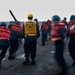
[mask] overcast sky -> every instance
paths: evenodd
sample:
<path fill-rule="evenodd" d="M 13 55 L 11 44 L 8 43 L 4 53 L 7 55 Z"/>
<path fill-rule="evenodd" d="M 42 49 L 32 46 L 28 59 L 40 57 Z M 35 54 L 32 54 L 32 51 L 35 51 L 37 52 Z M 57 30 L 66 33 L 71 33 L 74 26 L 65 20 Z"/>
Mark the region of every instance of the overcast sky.
<path fill-rule="evenodd" d="M 56 14 L 62 17 L 62 18 L 66 16 L 68 18 L 68 20 L 71 14 L 75 14 L 75 0 L 0 0 L 0 21 L 9 21 L 13 20 L 13 19 L 10 14 L 9 11 L 11 9 L 18 20 L 22 21 L 26 21 L 27 19 L 27 15 L 28 13 L 32 13 L 34 16 L 34 18 L 38 18 L 38 20 L 43 21 L 44 20 L 51 19 L 52 16 Z"/>

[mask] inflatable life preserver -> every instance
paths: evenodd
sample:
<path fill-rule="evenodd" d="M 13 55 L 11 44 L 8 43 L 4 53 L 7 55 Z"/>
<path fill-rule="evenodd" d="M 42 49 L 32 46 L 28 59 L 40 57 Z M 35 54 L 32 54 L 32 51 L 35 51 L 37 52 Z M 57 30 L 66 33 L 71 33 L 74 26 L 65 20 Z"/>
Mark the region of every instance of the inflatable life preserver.
<path fill-rule="evenodd" d="M 13 24 L 11 28 L 11 30 L 15 31 L 19 33 L 23 32 L 22 31 L 21 25 L 15 24 Z"/>
<path fill-rule="evenodd" d="M 54 26 L 51 31 L 51 41 L 55 41 L 61 39 L 61 35 L 59 33 L 59 29 L 62 28 L 65 30 L 66 30 L 65 25 L 64 23 L 59 23 L 59 24 Z"/>
<path fill-rule="evenodd" d="M 50 25 L 51 27 L 52 23 L 50 20 L 49 20 L 47 21 L 48 25 Z"/>
<path fill-rule="evenodd" d="M 75 34 L 75 22 L 69 22 L 68 31 L 69 34 Z"/>
<path fill-rule="evenodd" d="M 36 36 L 37 31 L 36 28 L 36 22 L 32 21 L 27 21 L 29 22 L 24 23 L 24 34 L 28 36 Z"/>
<path fill-rule="evenodd" d="M 61 23 L 64 23 L 65 25 L 66 21 L 64 20 L 63 19 Z"/>
<path fill-rule="evenodd" d="M 43 30 L 48 30 L 48 25 L 45 23 L 44 22 L 42 29 Z"/>
<path fill-rule="evenodd" d="M 3 26 L 0 26 L 0 40 L 9 40 L 10 36 L 10 30 L 7 28 Z"/>

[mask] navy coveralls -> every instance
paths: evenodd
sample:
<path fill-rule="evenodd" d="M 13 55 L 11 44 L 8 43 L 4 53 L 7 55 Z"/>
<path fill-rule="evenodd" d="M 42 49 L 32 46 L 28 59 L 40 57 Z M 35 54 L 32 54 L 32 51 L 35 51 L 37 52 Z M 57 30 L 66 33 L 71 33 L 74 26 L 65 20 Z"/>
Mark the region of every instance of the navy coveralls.
<path fill-rule="evenodd" d="M 9 54 L 10 58 L 18 49 L 19 43 L 19 38 L 23 35 L 13 30 L 11 30 L 10 41 L 10 45 Z M 7 27 L 10 29 L 11 29 L 12 24 Z"/>
<path fill-rule="evenodd" d="M 38 23 L 37 23 L 36 27 L 37 31 L 37 36 L 27 36 L 25 37 L 24 50 L 26 59 L 28 59 L 30 54 L 31 54 L 31 59 L 35 59 L 36 55 L 36 51 L 37 39 L 38 37 L 39 39 L 40 35 Z"/>
<path fill-rule="evenodd" d="M 48 29 L 49 37 L 51 32 L 52 26 L 51 25 L 48 25 Z"/>
<path fill-rule="evenodd" d="M 66 66 L 65 61 L 63 56 L 64 50 L 64 46 L 65 44 L 63 40 L 66 36 L 65 35 L 64 36 L 65 32 L 61 27 L 59 30 L 59 34 L 61 35 L 62 39 L 60 40 L 55 41 L 55 59 L 58 64 L 64 69 L 66 68 Z"/>
<path fill-rule="evenodd" d="M 69 34 L 71 35 L 67 34 L 67 37 L 70 37 L 70 39 L 68 47 L 70 54 L 70 55 L 75 62 L 75 34 Z"/>
<path fill-rule="evenodd" d="M 2 50 L 0 54 L 0 60 L 2 60 L 5 56 L 7 50 L 9 46 L 9 41 L 5 40 L 0 40 L 0 50 Z"/>
<path fill-rule="evenodd" d="M 0 64 L 1 62 L 1 61 L 5 56 L 7 50 L 9 46 L 9 41 L 7 40 L 0 40 L 0 51 L 1 49 L 0 58 Z M 6 24 L 4 23 L 2 23 L 1 26 L 5 26 L 6 28 Z"/>
<path fill-rule="evenodd" d="M 42 30 L 43 26 L 42 24 L 41 28 L 42 32 L 42 44 L 45 45 L 45 41 L 47 41 L 48 30 Z"/>

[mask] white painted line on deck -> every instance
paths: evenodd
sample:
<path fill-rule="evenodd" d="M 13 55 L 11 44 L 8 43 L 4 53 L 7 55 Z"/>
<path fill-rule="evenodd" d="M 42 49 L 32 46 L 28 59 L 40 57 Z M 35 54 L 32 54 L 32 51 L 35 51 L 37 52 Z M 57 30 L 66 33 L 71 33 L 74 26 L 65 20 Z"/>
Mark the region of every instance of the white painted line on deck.
<path fill-rule="evenodd" d="M 55 54 L 55 51 L 50 51 L 51 54 Z M 68 55 L 71 53 L 67 52 L 65 53 Z"/>
<path fill-rule="evenodd" d="M 49 52 L 52 54 L 53 54 L 56 52 L 54 51 Z"/>
<path fill-rule="evenodd" d="M 69 55 L 69 52 L 65 53 L 68 55 Z"/>
<path fill-rule="evenodd" d="M 6 55 L 9 55 L 9 52 L 7 52 Z"/>
<path fill-rule="evenodd" d="M 25 54 L 23 53 L 21 54 L 15 58 L 24 59 L 25 59 L 24 55 L 25 57 Z"/>
<path fill-rule="evenodd" d="M 6 60 L 5 59 L 4 57 L 2 61 Z"/>

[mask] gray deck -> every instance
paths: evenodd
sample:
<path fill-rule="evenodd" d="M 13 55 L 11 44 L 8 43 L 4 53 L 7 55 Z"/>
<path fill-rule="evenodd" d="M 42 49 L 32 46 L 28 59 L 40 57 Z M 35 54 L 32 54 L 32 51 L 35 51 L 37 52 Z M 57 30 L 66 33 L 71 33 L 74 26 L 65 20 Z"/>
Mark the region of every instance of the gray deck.
<path fill-rule="evenodd" d="M 6 57 L 2 62 L 2 66 L 0 68 L 0 75 L 56 75 L 57 71 L 59 71 L 57 64 L 55 63 L 54 56 L 54 47 L 53 43 L 48 40 L 46 43 L 46 46 L 44 47 L 41 46 L 41 38 L 39 38 L 38 41 L 37 51 L 36 64 L 35 66 L 29 65 L 25 66 L 22 64 L 25 59 L 24 57 L 23 44 L 21 45 L 20 46 L 19 50 L 18 50 L 16 59 L 15 59 L 11 61 L 7 60 L 8 54 L 8 53 L 7 51 Z M 75 67 L 73 67 L 71 66 L 72 62 L 72 60 L 68 52 L 67 47 L 68 42 L 66 42 L 66 46 L 65 50 L 64 55 L 66 62 L 67 66 L 69 75 L 75 75 Z"/>

